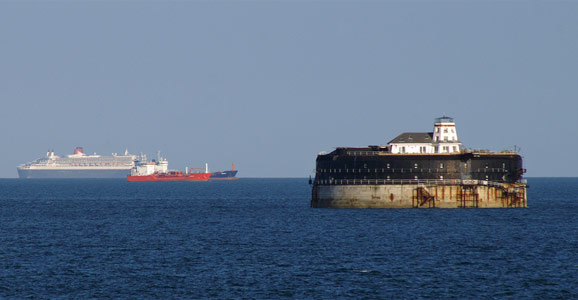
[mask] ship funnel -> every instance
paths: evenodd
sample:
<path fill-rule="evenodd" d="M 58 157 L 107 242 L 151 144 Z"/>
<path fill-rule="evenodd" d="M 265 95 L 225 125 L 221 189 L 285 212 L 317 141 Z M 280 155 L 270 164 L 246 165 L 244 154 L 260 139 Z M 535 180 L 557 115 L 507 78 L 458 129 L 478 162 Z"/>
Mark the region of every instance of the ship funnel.
<path fill-rule="evenodd" d="M 83 148 L 81 147 L 76 147 L 74 151 L 74 154 L 82 154 L 83 152 Z"/>
<path fill-rule="evenodd" d="M 236 170 L 235 169 L 235 163 L 233 160 L 232 167 L 232 171 Z"/>
<path fill-rule="evenodd" d="M 206 164 L 206 172 L 204 173 L 209 173 L 208 164 L 207 162 Z"/>

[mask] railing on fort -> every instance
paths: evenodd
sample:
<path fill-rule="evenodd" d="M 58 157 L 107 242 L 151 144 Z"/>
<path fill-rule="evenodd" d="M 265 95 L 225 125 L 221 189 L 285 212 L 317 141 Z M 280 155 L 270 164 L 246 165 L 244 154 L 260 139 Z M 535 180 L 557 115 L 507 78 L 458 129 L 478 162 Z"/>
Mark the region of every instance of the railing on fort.
<path fill-rule="evenodd" d="M 520 153 L 512 150 L 503 150 L 498 152 L 494 152 L 489 150 L 481 149 L 461 149 L 460 151 L 451 153 L 452 154 L 460 153 L 463 154 L 510 154 L 515 155 Z M 345 152 L 349 156 L 377 156 L 381 153 L 392 153 L 383 149 L 379 150 L 360 150 L 358 151 L 352 150 Z M 420 153 L 423 154 L 445 154 L 443 153 Z M 323 153 L 326 154 L 331 154 L 329 153 Z"/>
<path fill-rule="evenodd" d="M 482 180 L 445 179 L 316 179 L 314 184 L 321 185 L 418 185 L 422 184 L 427 185 L 474 185 L 497 186 L 502 186 L 506 183 L 501 182 Z M 517 184 L 526 185 L 528 180 L 522 179 L 514 183 Z"/>
<path fill-rule="evenodd" d="M 347 151 L 347 155 L 352 156 L 378 156 L 379 154 L 379 152 L 375 151 Z"/>
<path fill-rule="evenodd" d="M 447 168 L 382 168 L 374 168 L 368 167 L 366 168 L 353 168 L 349 169 L 333 168 L 320 168 L 316 171 L 319 173 L 384 173 L 447 173 L 449 172 Z M 473 173 L 507 173 L 509 170 L 505 168 L 478 168 L 473 170 Z"/>

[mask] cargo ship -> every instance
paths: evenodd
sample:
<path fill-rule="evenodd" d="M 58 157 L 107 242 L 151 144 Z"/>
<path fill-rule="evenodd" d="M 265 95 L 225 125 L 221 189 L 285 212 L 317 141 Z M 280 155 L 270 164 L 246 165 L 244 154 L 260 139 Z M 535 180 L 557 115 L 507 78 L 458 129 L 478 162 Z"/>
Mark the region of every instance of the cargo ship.
<path fill-rule="evenodd" d="M 212 172 L 211 175 L 210 180 L 234 180 L 238 179 L 236 176 L 238 170 L 235 170 L 235 164 L 233 161 L 232 165 L 232 169 L 231 170 Z"/>
<path fill-rule="evenodd" d="M 206 165 L 205 172 L 192 171 L 196 169 L 187 168 L 185 172 L 179 171 L 168 170 L 168 161 L 159 155 L 157 161 L 154 160 L 147 162 L 145 157 L 142 162 L 138 161 L 132 169 L 131 174 L 126 177 L 128 182 L 140 182 L 163 181 L 208 181 L 212 174 L 208 172 L 208 165 Z"/>
<path fill-rule="evenodd" d="M 123 178 L 128 175 L 134 166 L 137 159 L 136 155 L 130 155 L 127 149 L 123 155 L 119 155 L 115 153 L 109 156 L 104 156 L 95 154 L 91 155 L 85 154 L 82 147 L 76 147 L 73 154 L 62 156 L 55 155 L 55 151 L 48 151 L 45 156 L 34 161 L 23 164 L 17 167 L 19 178 L 26 179 L 34 179 L 38 178 L 49 179 L 76 178 Z"/>
<path fill-rule="evenodd" d="M 317 156 L 315 176 L 313 183 L 311 207 L 346 208 L 485 208 L 528 207 L 526 194 L 527 182 L 522 176 L 525 172 L 522 163 L 522 157 L 515 151 L 492 152 L 488 150 L 472 150 L 464 148 L 458 138 L 454 119 L 445 116 L 435 119 L 433 132 L 410 132 L 401 134 L 385 145 L 379 145 L 363 147 L 339 147 L 330 153 L 321 153 Z"/>

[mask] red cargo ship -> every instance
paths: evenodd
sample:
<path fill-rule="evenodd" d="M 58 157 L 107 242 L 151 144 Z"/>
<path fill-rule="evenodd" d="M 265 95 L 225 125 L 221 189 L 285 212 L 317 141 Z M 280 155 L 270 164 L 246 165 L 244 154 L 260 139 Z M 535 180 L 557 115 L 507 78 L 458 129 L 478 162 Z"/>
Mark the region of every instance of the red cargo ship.
<path fill-rule="evenodd" d="M 131 175 L 127 176 L 127 181 L 132 182 L 137 182 L 160 181 L 208 181 L 212 173 L 184 173 L 180 171 L 171 171 L 166 173 L 154 173 L 150 175 L 146 175 L 134 176 Z"/>
<path fill-rule="evenodd" d="M 142 157 L 142 162 L 137 162 L 135 166 L 131 171 L 131 175 L 127 176 L 127 181 L 132 182 L 168 181 L 208 181 L 212 174 L 208 172 L 208 164 L 205 168 L 205 172 L 189 172 L 188 168 L 184 173 L 180 171 L 168 171 L 168 161 L 164 158 L 161 157 L 159 152 L 158 162 L 154 160 L 150 162 L 146 161 L 146 157 Z"/>

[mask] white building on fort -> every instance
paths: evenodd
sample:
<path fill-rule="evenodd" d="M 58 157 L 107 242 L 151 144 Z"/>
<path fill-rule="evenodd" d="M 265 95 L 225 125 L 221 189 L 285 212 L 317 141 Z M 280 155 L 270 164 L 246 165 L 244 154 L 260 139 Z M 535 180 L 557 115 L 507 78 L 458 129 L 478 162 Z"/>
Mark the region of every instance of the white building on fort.
<path fill-rule="evenodd" d="M 461 151 L 462 143 L 459 141 L 455 124 L 454 119 L 450 117 L 443 116 L 435 119 L 434 128 L 433 132 L 425 132 L 403 133 L 392 140 L 388 143 L 391 153 L 397 153 L 401 154 L 406 153 L 457 153 Z"/>

